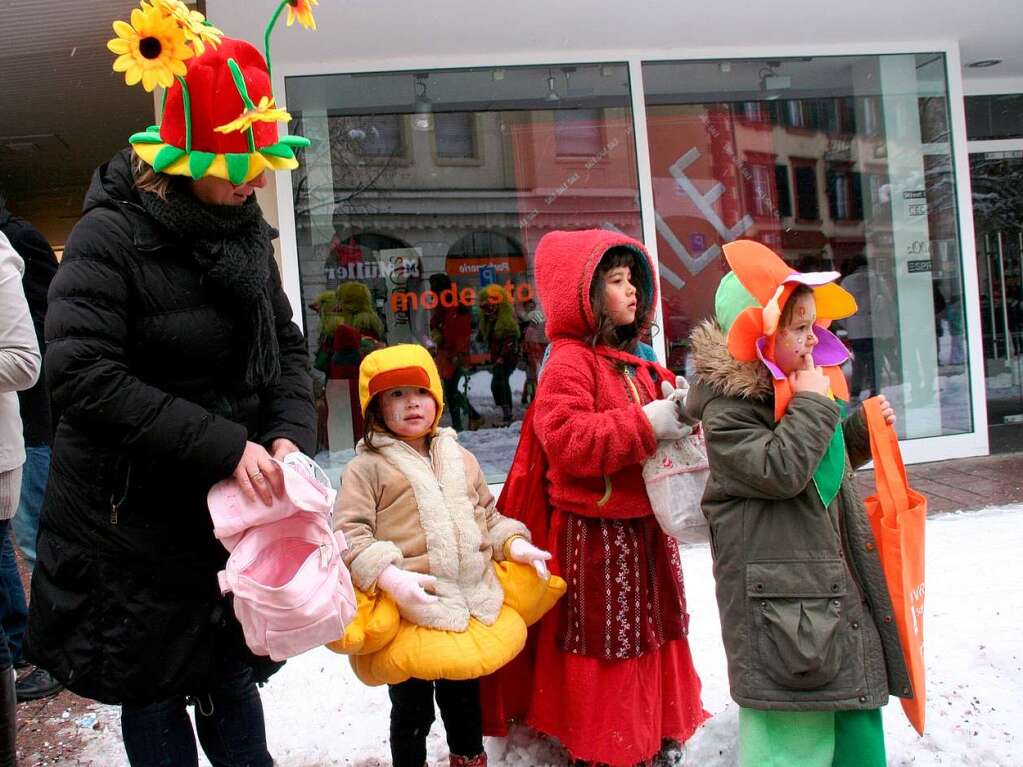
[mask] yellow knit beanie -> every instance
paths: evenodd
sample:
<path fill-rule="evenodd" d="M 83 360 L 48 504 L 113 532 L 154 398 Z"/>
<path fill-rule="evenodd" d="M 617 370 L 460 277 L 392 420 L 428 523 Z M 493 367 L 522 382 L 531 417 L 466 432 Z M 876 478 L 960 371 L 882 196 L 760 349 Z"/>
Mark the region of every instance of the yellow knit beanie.
<path fill-rule="evenodd" d="M 432 431 L 436 431 L 442 415 L 444 402 L 442 385 L 435 362 L 425 347 L 414 344 L 400 344 L 372 352 L 363 359 L 359 371 L 359 391 L 361 410 L 365 414 L 373 397 L 380 392 L 402 386 L 426 388 L 436 401 L 437 411 Z"/>

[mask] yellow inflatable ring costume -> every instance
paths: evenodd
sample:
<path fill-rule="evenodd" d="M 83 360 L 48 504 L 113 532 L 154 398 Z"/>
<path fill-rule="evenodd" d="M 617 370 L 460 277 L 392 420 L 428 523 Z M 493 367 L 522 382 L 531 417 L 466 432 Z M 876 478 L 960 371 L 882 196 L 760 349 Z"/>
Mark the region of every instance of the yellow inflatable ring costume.
<path fill-rule="evenodd" d="M 348 626 L 343 637 L 327 645 L 333 651 L 347 655 L 358 678 L 368 686 L 398 684 L 412 678 L 461 680 L 477 678 L 494 672 L 512 660 L 525 646 L 527 627 L 540 619 L 566 591 L 566 582 L 553 574 L 546 580 L 538 576 L 532 566 L 508 561 L 494 563 L 495 571 L 505 593 L 505 601 L 495 623 L 489 627 L 472 617 L 466 631 L 456 632 L 422 627 L 401 618 L 393 598 L 378 590 L 372 596 L 357 590 L 358 609 L 355 618 Z"/>

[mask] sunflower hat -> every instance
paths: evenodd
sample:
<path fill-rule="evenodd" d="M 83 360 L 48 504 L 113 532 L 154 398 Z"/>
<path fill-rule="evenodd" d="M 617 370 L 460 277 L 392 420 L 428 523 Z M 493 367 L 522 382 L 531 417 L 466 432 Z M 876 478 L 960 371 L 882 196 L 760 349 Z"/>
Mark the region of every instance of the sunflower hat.
<path fill-rule="evenodd" d="M 143 0 L 128 21 L 113 22 L 115 36 L 106 47 L 117 56 L 112 69 L 123 74 L 128 85 L 140 84 L 150 93 L 158 86 L 165 88 L 161 123 L 131 136 L 129 141 L 138 156 L 159 172 L 196 179 L 212 175 L 240 186 L 266 170 L 291 170 L 299 165 L 293 150 L 309 146 L 309 140 L 298 136 L 279 136 L 277 123 L 290 121 L 290 114 L 276 106 L 271 86 L 270 35 L 285 9 L 288 27 L 297 21 L 306 28 L 316 29 L 312 9 L 319 0 L 281 0 L 264 31 L 264 54 L 246 41 L 226 37 L 200 13 L 190 9 L 180 0 Z"/>
<path fill-rule="evenodd" d="M 777 254 L 761 243 L 749 240 L 738 240 L 722 246 L 731 271 L 721 280 L 715 298 L 715 313 L 717 321 L 727 334 L 727 347 L 730 355 L 739 361 L 752 362 L 759 361 L 770 371 L 774 388 L 775 419 L 780 421 L 793 395 L 787 376 L 774 361 L 775 338 L 784 306 L 800 284 L 812 288 L 817 316 L 813 331 L 818 341 L 812 352 L 814 363 L 829 378 L 831 395 L 844 413 L 849 399 L 849 391 L 841 366 L 850 357 L 846 347 L 828 328 L 832 321 L 843 319 L 855 314 L 857 307 L 854 297 L 837 284 L 839 272 L 799 272 L 786 264 Z M 833 499 L 840 485 L 845 461 L 844 440 L 840 424 L 826 454 L 815 472 L 814 480 L 825 506 Z"/>

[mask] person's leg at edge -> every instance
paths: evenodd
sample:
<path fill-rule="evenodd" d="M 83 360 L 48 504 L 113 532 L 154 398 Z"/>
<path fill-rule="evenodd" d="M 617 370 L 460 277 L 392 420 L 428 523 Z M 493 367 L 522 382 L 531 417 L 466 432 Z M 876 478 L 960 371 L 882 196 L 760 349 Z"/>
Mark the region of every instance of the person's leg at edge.
<path fill-rule="evenodd" d="M 51 447 L 44 445 L 26 447 L 26 462 L 23 468 L 20 499 L 17 512 L 12 521 L 12 527 L 18 548 L 21 552 L 30 573 L 34 568 L 36 560 L 36 541 L 38 534 L 41 510 L 48 479 L 51 457 Z"/>
<path fill-rule="evenodd" d="M 12 537 L 5 521 L 5 530 L 0 547 L 0 588 L 4 591 L 6 599 L 2 615 L 2 624 L 12 662 L 16 666 L 21 662 L 23 637 L 26 629 L 28 612 L 23 585 L 18 570 Z"/>
<path fill-rule="evenodd" d="M 887 763 L 881 709 L 861 710 L 840 711 L 835 713 L 835 752 L 832 767 L 884 767 Z"/>
<path fill-rule="evenodd" d="M 433 700 L 434 690 L 434 682 L 413 678 L 399 684 L 389 685 L 388 692 L 392 704 L 390 718 L 390 745 L 393 767 L 423 767 L 426 761 L 426 739 L 435 717 Z"/>
<path fill-rule="evenodd" d="M 5 620 L 0 626 L 0 767 L 17 767 L 17 736 L 15 680 L 12 658 L 4 628 Z M 16 506 L 20 483 L 20 468 L 10 471 L 0 473 L 0 510 L 5 500 L 10 506 L 3 510 L 9 513 L 10 509 Z M 0 616 L 6 616 L 10 608 L 8 595 L 6 588 L 0 588 Z M 1 519 L 0 524 L 0 534 L 5 540 L 9 540 L 9 519 Z"/>
<path fill-rule="evenodd" d="M 739 767 L 831 767 L 835 751 L 835 729 L 833 712 L 812 712 L 766 711 L 741 707 L 739 711 Z"/>
<path fill-rule="evenodd" d="M 200 745 L 213 767 L 272 767 L 273 762 L 267 747 L 264 713 L 258 689 L 250 668 L 237 662 L 228 662 L 225 671 L 208 692 L 195 698 L 195 722 Z"/>
<path fill-rule="evenodd" d="M 198 767 L 197 749 L 191 723 L 188 717 L 183 696 L 177 696 L 166 700 L 144 705 L 121 705 L 121 724 L 124 746 L 131 767 Z"/>
<path fill-rule="evenodd" d="M 459 681 L 439 680 L 435 683 L 437 702 L 446 731 L 452 767 L 486 767 L 486 758 L 483 745 L 482 726 L 482 711 L 480 699 L 480 685 L 478 679 Z"/>

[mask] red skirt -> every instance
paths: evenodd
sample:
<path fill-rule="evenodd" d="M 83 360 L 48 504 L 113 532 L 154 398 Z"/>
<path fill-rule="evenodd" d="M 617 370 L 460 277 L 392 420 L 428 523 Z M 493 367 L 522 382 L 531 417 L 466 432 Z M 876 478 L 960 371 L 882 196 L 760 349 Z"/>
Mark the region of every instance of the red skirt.
<path fill-rule="evenodd" d="M 653 757 L 660 750 L 664 737 L 684 742 L 709 715 L 700 704 L 701 682 L 693 666 L 687 639 L 675 640 L 636 658 L 611 661 L 564 652 L 558 648 L 556 621 L 546 620 L 540 623 L 533 688 L 526 723 L 536 729 L 558 739 L 574 759 L 604 763 L 616 767 L 630 767 Z"/>

